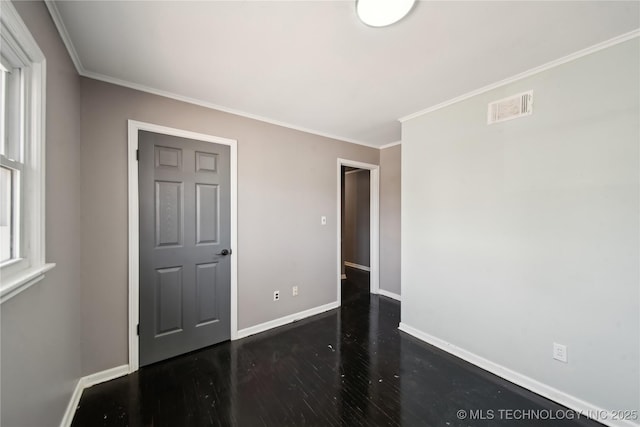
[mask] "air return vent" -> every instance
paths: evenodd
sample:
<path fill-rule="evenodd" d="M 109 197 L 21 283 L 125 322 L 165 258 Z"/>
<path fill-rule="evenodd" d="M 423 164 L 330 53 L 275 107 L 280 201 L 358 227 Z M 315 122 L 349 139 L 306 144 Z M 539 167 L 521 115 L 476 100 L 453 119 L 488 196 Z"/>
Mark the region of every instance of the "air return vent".
<path fill-rule="evenodd" d="M 524 93 L 523 93 L 506 98 L 493 102 L 488 105 L 488 124 L 492 124 L 509 120 L 532 114 L 533 98 L 533 91 L 529 91 Z"/>

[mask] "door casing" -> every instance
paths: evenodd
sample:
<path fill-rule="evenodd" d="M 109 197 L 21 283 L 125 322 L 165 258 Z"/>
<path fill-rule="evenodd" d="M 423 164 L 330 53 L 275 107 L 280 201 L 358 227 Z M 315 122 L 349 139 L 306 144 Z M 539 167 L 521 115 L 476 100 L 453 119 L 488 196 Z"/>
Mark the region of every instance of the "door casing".
<path fill-rule="evenodd" d="M 337 160 L 337 213 L 336 218 L 341 218 L 342 201 L 341 196 L 342 191 L 341 180 L 342 166 L 353 167 L 370 171 L 370 293 L 376 294 L 380 294 L 379 283 L 379 229 L 380 223 L 379 216 L 380 194 L 379 196 L 380 181 L 379 165 L 339 158 Z M 342 262 L 341 255 L 341 241 L 342 225 L 340 219 L 337 222 L 337 301 L 341 305 L 341 266 Z"/>
<path fill-rule="evenodd" d="M 231 340 L 237 339 L 237 256 L 238 252 L 237 229 L 237 144 L 236 140 L 204 134 L 148 123 L 132 120 L 128 120 L 128 252 L 129 256 L 128 287 L 128 311 L 129 373 L 137 371 L 139 367 L 139 338 L 137 334 L 137 326 L 139 322 L 139 201 L 138 166 L 137 155 L 139 130 L 148 131 L 173 136 L 218 144 L 230 146 L 230 173 L 231 249 L 231 309 Z"/>

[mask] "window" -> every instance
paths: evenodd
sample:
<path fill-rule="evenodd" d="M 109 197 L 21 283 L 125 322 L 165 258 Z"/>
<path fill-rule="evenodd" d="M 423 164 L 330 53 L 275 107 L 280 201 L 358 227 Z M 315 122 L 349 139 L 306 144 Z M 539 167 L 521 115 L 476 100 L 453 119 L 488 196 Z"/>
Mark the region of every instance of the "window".
<path fill-rule="evenodd" d="M 26 27 L 10 2 L 1 2 L 0 25 L 1 40 L 0 45 L 0 301 L 4 301 L 41 279 L 54 264 L 45 264 L 44 241 L 44 140 L 45 58 Z"/>
<path fill-rule="evenodd" d="M 17 249 L 17 245 L 13 238 L 17 237 L 14 233 L 15 228 L 13 224 L 14 218 L 14 183 L 18 180 L 13 177 L 18 174 L 11 169 L 0 165 L 0 185 L 2 198 L 0 208 L 0 265 L 16 258 Z"/>

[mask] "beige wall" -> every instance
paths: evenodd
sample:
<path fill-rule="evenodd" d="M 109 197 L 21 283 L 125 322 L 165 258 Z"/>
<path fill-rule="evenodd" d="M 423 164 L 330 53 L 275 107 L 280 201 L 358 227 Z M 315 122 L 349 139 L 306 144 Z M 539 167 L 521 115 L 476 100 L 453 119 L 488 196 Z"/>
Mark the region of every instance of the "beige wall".
<path fill-rule="evenodd" d="M 79 377 L 127 363 L 127 171 L 126 164 L 127 118 L 239 140 L 239 280 L 239 328 L 244 328 L 336 300 L 336 161 L 337 157 L 378 164 L 379 150 L 333 140 L 78 77 L 44 5 L 39 2 L 17 2 L 16 7 L 47 57 L 47 260 L 58 264 L 43 281 L 1 305 L 2 359 L 2 426 L 57 426 Z M 272 303 L 272 291 L 281 289 L 281 302 Z M 289 287 L 299 286 L 300 296 L 292 298 Z M 320 215 L 328 216 L 328 226 L 320 226 Z"/>
<path fill-rule="evenodd" d="M 81 374 L 80 317 L 80 121 L 80 81 L 44 4 L 40 2 L 14 2 L 15 6 L 46 57 L 47 78 L 46 151 L 46 261 L 57 263 L 56 267 L 47 273 L 43 280 L 1 305 L 1 412 L 0 425 L 8 427 L 58 426 L 76 383 Z"/>
<path fill-rule="evenodd" d="M 238 213 L 238 266 L 239 328 L 244 328 L 335 301 L 337 257 L 336 226 L 336 158 L 342 158 L 378 164 L 379 150 L 325 138 L 88 79 L 82 79 L 82 205 L 83 351 L 83 373 L 88 374 L 127 363 L 127 118 L 238 140 Z M 281 300 L 273 303 L 272 296 L 275 289 L 281 290 Z M 294 284 L 299 287 L 299 297 L 291 297 L 291 288 Z M 328 216 L 328 225 L 320 225 L 321 215 Z"/>
<path fill-rule="evenodd" d="M 343 252 L 344 261 L 357 264 L 366 267 L 370 267 L 370 174 L 369 170 L 359 169 L 356 171 L 350 171 L 345 174 L 344 183 L 344 202 L 343 206 L 344 212 L 343 234 L 344 254 Z"/>
<path fill-rule="evenodd" d="M 380 289 L 401 295 L 400 266 L 401 260 L 401 223 L 400 219 L 401 213 L 401 144 L 380 150 Z"/>

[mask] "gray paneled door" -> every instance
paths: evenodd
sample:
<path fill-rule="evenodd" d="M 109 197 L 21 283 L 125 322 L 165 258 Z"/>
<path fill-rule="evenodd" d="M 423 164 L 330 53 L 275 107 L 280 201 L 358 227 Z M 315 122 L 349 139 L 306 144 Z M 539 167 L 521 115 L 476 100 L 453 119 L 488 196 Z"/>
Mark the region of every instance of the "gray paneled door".
<path fill-rule="evenodd" d="M 142 366 L 230 339 L 230 204 L 230 151 L 229 146 L 140 131 L 139 136 L 140 274 L 140 292 L 139 361 Z"/>

